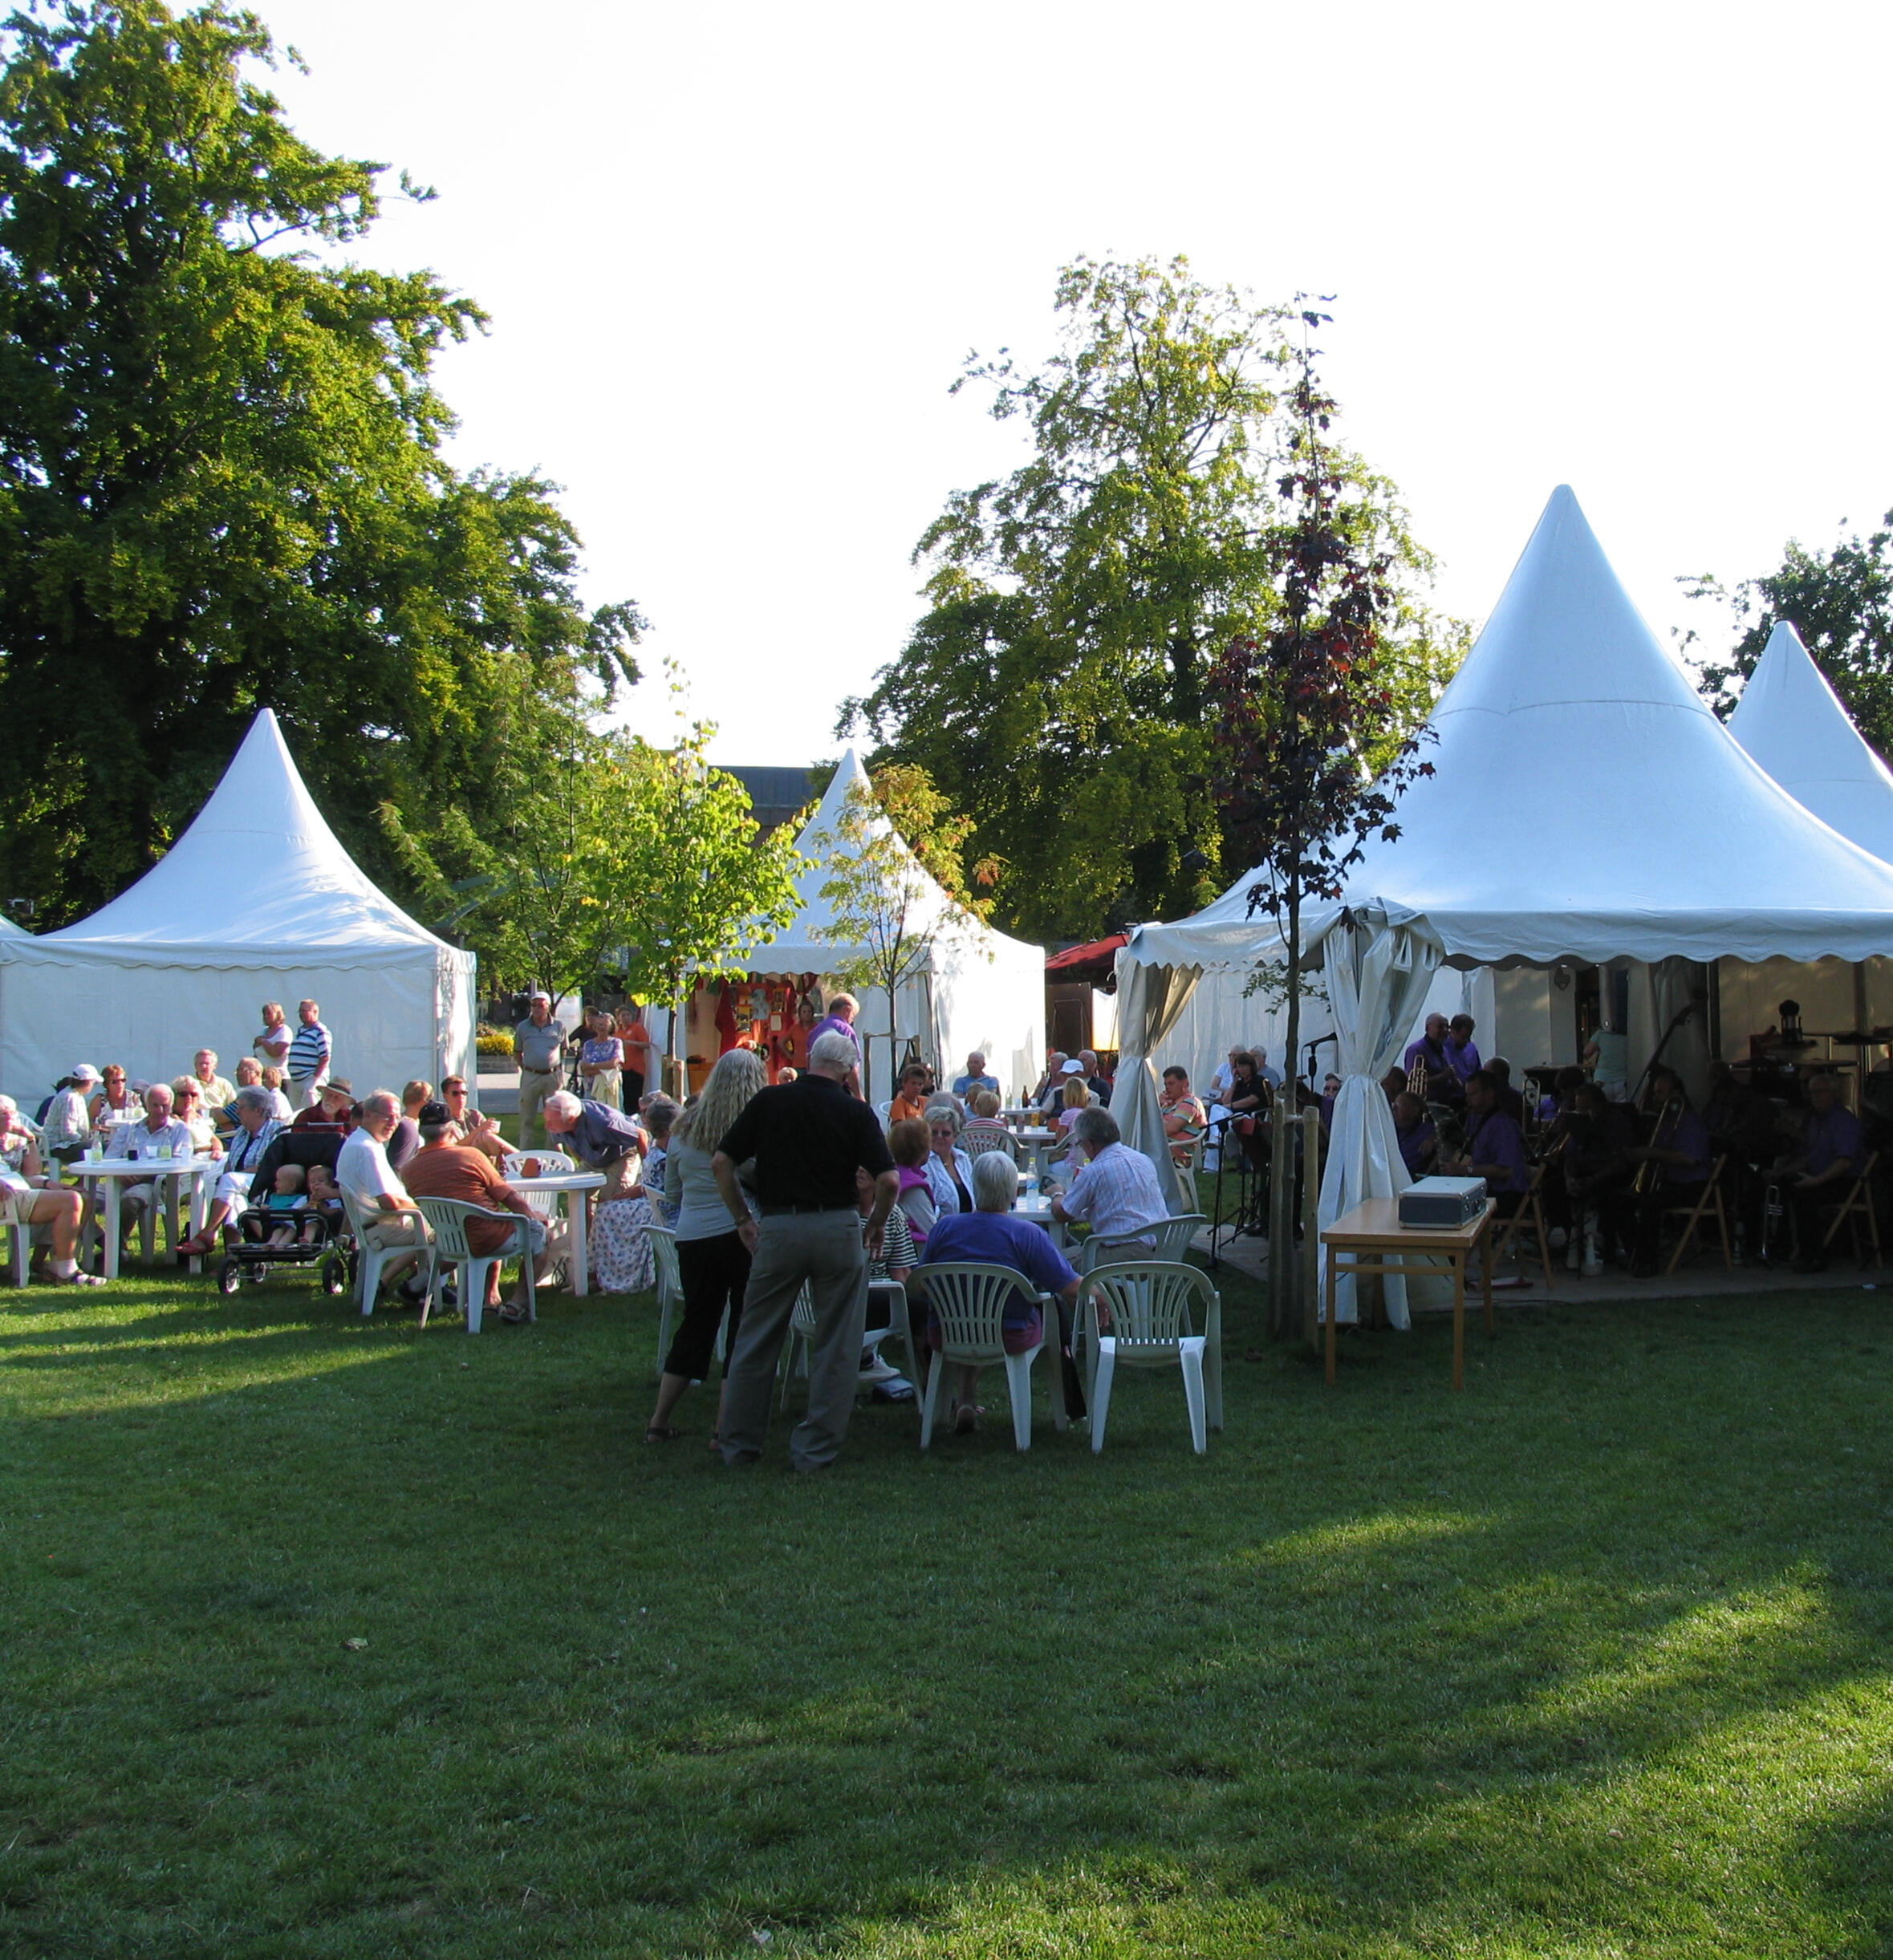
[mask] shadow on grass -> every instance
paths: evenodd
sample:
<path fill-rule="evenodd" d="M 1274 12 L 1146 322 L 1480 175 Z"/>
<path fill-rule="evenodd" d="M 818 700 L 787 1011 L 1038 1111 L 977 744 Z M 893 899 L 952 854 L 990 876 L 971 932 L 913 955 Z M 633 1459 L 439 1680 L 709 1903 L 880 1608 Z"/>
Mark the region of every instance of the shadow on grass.
<path fill-rule="evenodd" d="M 1548 1305 L 1505 1319 L 1457 1398 L 1444 1378 L 1449 1330 L 1363 1337 L 1336 1393 L 1290 1356 L 1242 1364 L 1257 1301 L 1229 1287 L 1229 1430 L 1194 1459 L 1173 1380 L 1134 1377 L 1119 1388 L 1103 1455 L 1039 1426 L 1022 1456 L 996 1426 L 921 1455 L 911 1409 L 863 1408 L 842 1467 L 810 1483 L 780 1467 L 790 1411 L 759 1473 L 722 1473 L 695 1440 L 645 1449 L 655 1320 L 648 1301 L 554 1304 L 538 1329 L 377 1339 L 375 1369 L 302 1366 L 355 1345 L 288 1296 L 220 1341 L 178 1308 L 156 1360 L 129 1353 L 136 1414 L 15 1428 L 6 1455 L 9 1755 L 0 1771 L 0 1903 L 18 1951 L 311 1953 L 751 1950 L 868 1952 L 1869 1952 L 1886 1913 L 1889 1455 L 1880 1439 L 1886 1365 L 1850 1301 L 1596 1310 Z M 280 1374 L 225 1390 L 223 1349 Z M 713 1403 L 697 1390 L 679 1420 L 707 1430 Z"/>

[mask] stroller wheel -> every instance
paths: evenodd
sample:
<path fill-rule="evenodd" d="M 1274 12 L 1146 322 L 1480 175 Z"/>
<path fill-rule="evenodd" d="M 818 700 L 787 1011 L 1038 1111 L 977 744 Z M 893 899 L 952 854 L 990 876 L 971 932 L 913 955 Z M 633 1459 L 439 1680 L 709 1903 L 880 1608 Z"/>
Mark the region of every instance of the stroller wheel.
<path fill-rule="evenodd" d="M 331 1255 L 323 1260 L 320 1272 L 321 1284 L 325 1293 L 331 1297 L 341 1297 L 347 1289 L 347 1277 L 346 1263 L 339 1255 Z"/>
<path fill-rule="evenodd" d="M 220 1292 L 226 1297 L 238 1293 L 242 1282 L 242 1269 L 234 1257 L 226 1257 L 218 1269 L 217 1281 Z"/>

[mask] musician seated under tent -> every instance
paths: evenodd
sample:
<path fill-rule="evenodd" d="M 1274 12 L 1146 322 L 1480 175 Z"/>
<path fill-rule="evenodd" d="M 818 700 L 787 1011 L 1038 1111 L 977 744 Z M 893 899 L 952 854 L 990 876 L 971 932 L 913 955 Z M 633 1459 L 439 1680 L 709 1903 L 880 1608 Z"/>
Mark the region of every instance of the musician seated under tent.
<path fill-rule="evenodd" d="M 1712 1155 L 1708 1130 L 1701 1115 L 1691 1105 L 1680 1075 L 1663 1064 L 1649 1071 L 1650 1102 L 1657 1114 L 1649 1141 L 1630 1144 L 1622 1154 L 1638 1168 L 1627 1187 L 1619 1186 L 1607 1201 L 1606 1211 L 1614 1213 L 1615 1236 L 1630 1241 L 1631 1273 L 1646 1278 L 1656 1274 L 1663 1214 L 1667 1208 L 1693 1206 L 1700 1197 L 1711 1168 Z"/>
<path fill-rule="evenodd" d="M 1795 1223 L 1797 1254 L 1793 1264 L 1796 1272 L 1811 1272 L 1825 1269 L 1821 1207 L 1843 1202 L 1863 1162 L 1863 1150 L 1859 1120 L 1842 1104 L 1838 1078 L 1826 1073 L 1813 1077 L 1806 1087 L 1810 1110 L 1799 1147 L 1777 1167 Z"/>

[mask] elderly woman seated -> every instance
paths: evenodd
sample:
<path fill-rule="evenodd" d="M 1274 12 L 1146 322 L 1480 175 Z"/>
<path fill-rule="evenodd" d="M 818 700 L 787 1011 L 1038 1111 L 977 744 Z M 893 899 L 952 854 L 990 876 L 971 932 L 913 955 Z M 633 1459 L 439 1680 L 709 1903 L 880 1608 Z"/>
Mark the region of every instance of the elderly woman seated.
<path fill-rule="evenodd" d="M 971 1167 L 975 1210 L 939 1219 L 921 1253 L 915 1279 L 924 1283 L 928 1266 L 950 1263 L 982 1263 L 1010 1267 L 1022 1275 L 1035 1294 L 1051 1294 L 1063 1301 L 1062 1321 L 1076 1305 L 1079 1278 L 1055 1248 L 1042 1228 L 1011 1212 L 1018 1190 L 1018 1174 L 1009 1159 L 997 1152 L 981 1154 Z M 1041 1337 L 1042 1313 L 1037 1301 L 1016 1293 L 1003 1310 L 1001 1340 L 1007 1353 L 1019 1353 L 1034 1346 Z M 962 1370 L 953 1423 L 957 1433 L 969 1433 L 981 1412 L 972 1398 L 978 1370 L 970 1366 Z M 937 1349 L 942 1344 L 937 1318 L 928 1315 L 928 1344 Z"/>
<path fill-rule="evenodd" d="M 926 1166 L 936 1211 L 942 1215 L 973 1210 L 970 1180 L 973 1159 L 958 1145 L 962 1119 L 957 1106 L 950 1098 L 936 1098 L 926 1107 L 925 1118 L 928 1130 L 931 1154 Z"/>

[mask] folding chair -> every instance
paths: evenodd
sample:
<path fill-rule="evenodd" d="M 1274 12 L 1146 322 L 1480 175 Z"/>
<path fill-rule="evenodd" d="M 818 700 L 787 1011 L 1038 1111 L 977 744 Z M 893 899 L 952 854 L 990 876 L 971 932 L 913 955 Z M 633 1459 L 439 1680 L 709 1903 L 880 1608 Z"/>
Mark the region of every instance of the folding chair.
<path fill-rule="evenodd" d="M 1880 1155 L 1877 1150 L 1868 1156 L 1821 1241 L 1821 1252 L 1825 1255 L 1832 1244 L 1843 1220 L 1849 1223 L 1852 1248 L 1857 1266 L 1863 1268 L 1865 1264 L 1860 1251 L 1860 1219 L 1865 1219 L 1876 1271 L 1882 1266 L 1882 1248 L 1871 1183 Z"/>
<path fill-rule="evenodd" d="M 1517 1207 L 1500 1231 L 1490 1256 L 1495 1267 L 1499 1261 L 1513 1256 L 1520 1229 L 1527 1228 L 1534 1233 L 1546 1291 L 1553 1290 L 1553 1268 L 1547 1230 L 1539 1194 L 1546 1165 L 1542 1163 L 1533 1167 L 1528 1187 Z"/>
<path fill-rule="evenodd" d="M 1680 1216 L 1684 1221 L 1681 1232 L 1663 1272 L 1672 1275 L 1691 1248 L 1699 1224 L 1705 1215 L 1712 1213 L 1718 1228 L 1725 1269 L 1733 1270 L 1732 1251 L 1721 1189 L 1722 1176 L 1728 1160 L 1725 1154 L 1716 1156 L 1693 1204 L 1663 1207 L 1664 1219 Z"/>

